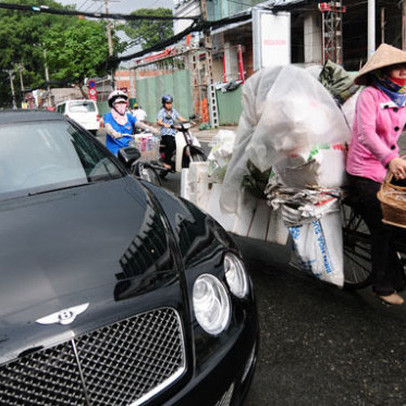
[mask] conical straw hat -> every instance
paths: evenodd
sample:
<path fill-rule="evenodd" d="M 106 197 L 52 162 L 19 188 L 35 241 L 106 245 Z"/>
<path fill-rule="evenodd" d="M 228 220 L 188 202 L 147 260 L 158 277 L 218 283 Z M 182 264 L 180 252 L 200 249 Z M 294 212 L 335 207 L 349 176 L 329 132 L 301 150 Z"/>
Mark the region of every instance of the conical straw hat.
<path fill-rule="evenodd" d="M 382 43 L 359 72 L 355 78 L 353 83 L 360 85 L 365 85 L 367 81 L 367 74 L 375 70 L 392 65 L 402 63 L 406 63 L 406 52 L 392 46 Z"/>

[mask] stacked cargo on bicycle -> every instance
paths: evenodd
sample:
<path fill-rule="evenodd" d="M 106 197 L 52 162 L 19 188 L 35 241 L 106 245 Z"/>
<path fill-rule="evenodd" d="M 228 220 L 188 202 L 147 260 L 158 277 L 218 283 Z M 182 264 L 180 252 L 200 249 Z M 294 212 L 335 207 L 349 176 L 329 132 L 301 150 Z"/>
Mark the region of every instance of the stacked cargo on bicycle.
<path fill-rule="evenodd" d="M 159 137 L 151 133 L 147 132 L 142 132 L 144 133 L 135 134 L 134 139 L 130 145 L 136 147 L 140 151 L 141 155 L 141 160 L 145 162 L 155 161 L 159 159 L 159 153 L 160 141 Z"/>
<path fill-rule="evenodd" d="M 337 70 L 337 66 L 327 64 L 322 68 L 303 69 L 292 65 L 280 67 L 265 68 L 249 78 L 242 91 L 242 111 L 231 158 L 227 164 L 223 181 L 214 180 L 215 186 L 210 188 L 210 196 L 202 206 L 229 230 L 240 235 L 269 241 L 284 242 L 282 236 L 285 230 L 286 244 L 293 242 L 292 263 L 323 280 L 340 286 L 344 284 L 343 248 L 340 209 L 341 189 L 345 183 L 345 163 L 346 143 L 350 141 L 351 133 L 350 129 L 356 94 L 349 75 L 343 80 L 344 71 Z M 211 204 L 218 199 L 220 205 Z"/>

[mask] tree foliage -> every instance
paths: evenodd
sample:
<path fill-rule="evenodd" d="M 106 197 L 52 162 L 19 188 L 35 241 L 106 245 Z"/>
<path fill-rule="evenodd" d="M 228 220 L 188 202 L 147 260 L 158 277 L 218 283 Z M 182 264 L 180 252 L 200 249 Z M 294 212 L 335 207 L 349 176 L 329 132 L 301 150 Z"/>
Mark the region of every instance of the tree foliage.
<path fill-rule="evenodd" d="M 144 50 L 174 36 L 173 35 L 173 24 L 172 20 L 134 20 L 127 22 L 121 27 L 128 37 L 132 38 L 132 44 L 140 44 Z M 172 17 L 172 10 L 165 8 L 157 8 L 155 9 L 139 9 L 131 13 L 132 15 L 145 16 L 159 16 Z"/>
<path fill-rule="evenodd" d="M 99 22 L 81 19 L 75 16 L 60 15 L 12 10 L 0 9 L 0 79 L 4 85 L 0 87 L 0 106 L 11 106 L 10 80 L 7 71 L 14 70 L 16 76 L 14 82 L 18 101 L 21 96 L 17 66 L 23 66 L 23 80 L 25 89 L 35 88 L 44 84 L 45 80 L 45 55 L 51 81 L 58 80 L 67 83 L 80 83 L 86 76 L 100 76 L 105 74 L 108 54 L 107 36 L 104 22 Z M 56 9 L 72 9 L 72 6 L 63 6 L 53 0 L 41 0 L 41 5 Z M 9 3 L 38 6 L 38 0 L 8 0 Z M 123 49 L 123 45 L 115 37 L 115 51 L 119 52 Z"/>
<path fill-rule="evenodd" d="M 0 79 L 4 85 L 0 89 L 0 101 L 1 105 L 11 105 L 11 95 L 9 81 L 9 77 L 6 71 L 11 70 L 17 71 L 17 65 L 23 66 L 23 76 L 25 88 L 34 87 L 45 80 L 44 73 L 43 54 L 41 42 L 42 35 L 56 23 L 62 29 L 71 23 L 72 17 L 50 15 L 36 12 L 28 12 L 0 9 L 0 50 L 1 54 L 0 63 Z M 38 1 L 28 0 L 16 0 L 8 2 L 15 4 L 30 5 L 38 5 Z M 64 8 L 58 3 L 51 0 L 43 0 L 42 4 L 46 6 L 59 9 Z M 15 81 L 16 93 L 19 99 L 20 96 L 19 81 Z"/>
<path fill-rule="evenodd" d="M 74 24 L 64 30 L 60 30 L 56 25 L 43 36 L 43 43 L 46 50 L 46 61 L 52 74 L 52 79 L 69 81 L 79 86 L 81 85 L 86 77 L 103 76 L 106 72 L 106 66 L 108 55 L 108 44 L 106 38 L 106 30 L 103 23 L 85 20 L 76 20 Z"/>

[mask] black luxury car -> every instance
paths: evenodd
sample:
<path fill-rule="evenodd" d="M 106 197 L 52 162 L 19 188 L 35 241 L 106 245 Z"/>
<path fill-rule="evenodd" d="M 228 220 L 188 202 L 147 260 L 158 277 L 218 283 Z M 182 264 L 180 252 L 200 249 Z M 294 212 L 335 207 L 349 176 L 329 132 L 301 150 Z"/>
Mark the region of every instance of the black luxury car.
<path fill-rule="evenodd" d="M 0 405 L 216 405 L 221 406 L 242 404 L 255 368 L 258 343 L 258 325 L 252 285 L 238 251 L 229 236 L 215 221 L 188 202 L 150 183 L 135 179 L 128 170 L 126 160 L 114 157 L 89 133 L 74 122 L 56 113 L 44 111 L 11 111 L 0 113 L 0 396 Z"/>

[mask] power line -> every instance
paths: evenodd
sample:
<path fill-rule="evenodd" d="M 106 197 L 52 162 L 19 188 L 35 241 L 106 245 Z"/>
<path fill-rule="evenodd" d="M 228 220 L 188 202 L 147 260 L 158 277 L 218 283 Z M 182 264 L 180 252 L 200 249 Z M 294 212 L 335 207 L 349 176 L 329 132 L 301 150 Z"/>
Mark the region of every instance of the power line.
<path fill-rule="evenodd" d="M 201 20 L 198 22 L 195 21 L 194 23 L 183 31 L 174 36 L 169 39 L 164 41 L 149 48 L 129 55 L 119 57 L 115 56 L 111 57 L 108 62 L 110 64 L 117 64 L 120 62 L 143 56 L 149 53 L 161 50 L 169 46 L 178 42 L 187 35 L 194 32 L 202 31 L 206 29 L 215 29 L 225 25 L 247 20 L 251 18 L 251 13 L 245 13 L 237 16 L 222 18 L 224 19 L 213 21 L 205 21 Z"/>
<path fill-rule="evenodd" d="M 191 20 L 196 21 L 200 19 L 200 17 L 192 16 L 194 17 L 155 16 L 151 15 L 147 16 L 146 15 L 126 14 L 122 14 L 90 13 L 82 11 L 69 10 L 63 9 L 53 9 L 43 5 L 37 6 L 28 6 L 16 4 L 6 3 L 0 3 L 0 9 L 16 10 L 20 11 L 39 12 L 50 14 L 64 15 L 75 16 L 83 16 L 91 18 L 102 19 L 106 18 L 130 21 L 133 20 Z"/>

